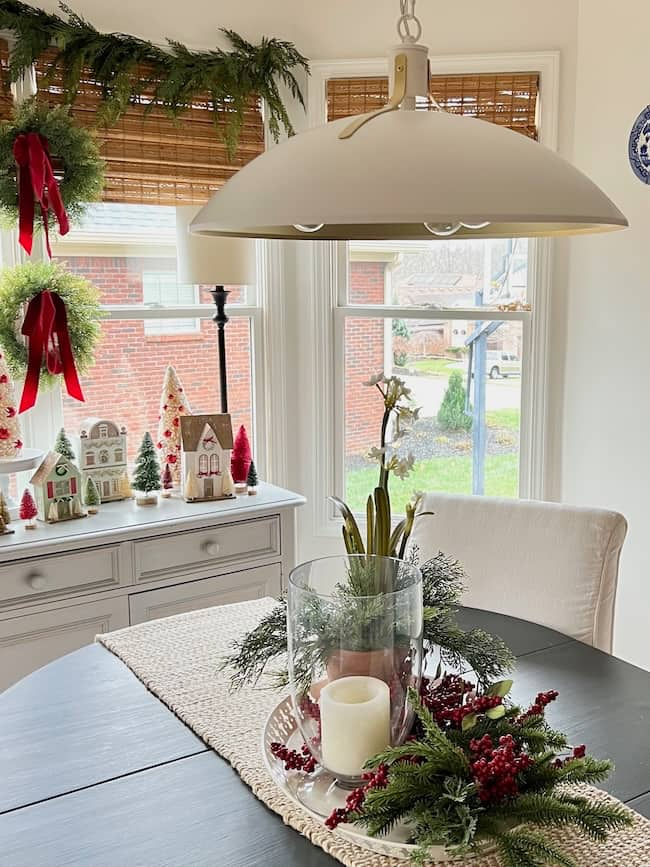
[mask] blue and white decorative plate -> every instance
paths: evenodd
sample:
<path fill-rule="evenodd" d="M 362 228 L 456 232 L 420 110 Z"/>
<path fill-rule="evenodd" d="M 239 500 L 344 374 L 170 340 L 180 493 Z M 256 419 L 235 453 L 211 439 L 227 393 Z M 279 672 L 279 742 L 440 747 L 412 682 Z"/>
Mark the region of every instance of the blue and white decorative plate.
<path fill-rule="evenodd" d="M 630 134 L 628 150 L 630 164 L 637 178 L 646 184 L 650 184 L 650 104 L 639 115 L 634 124 Z"/>

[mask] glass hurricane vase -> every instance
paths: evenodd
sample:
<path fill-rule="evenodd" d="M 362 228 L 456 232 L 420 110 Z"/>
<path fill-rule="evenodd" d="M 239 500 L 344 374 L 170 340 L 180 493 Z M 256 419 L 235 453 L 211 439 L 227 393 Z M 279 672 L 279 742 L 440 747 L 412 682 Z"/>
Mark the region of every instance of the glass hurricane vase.
<path fill-rule="evenodd" d="M 320 766 L 319 772 L 305 781 L 297 795 L 312 809 L 325 815 L 341 795 L 327 793 L 332 787 L 353 788 L 361 784 L 365 763 L 390 745 L 402 744 L 411 729 L 414 713 L 408 702 L 408 688 L 419 689 L 422 665 L 423 604 L 421 572 L 416 566 L 393 558 L 365 555 L 349 555 L 319 559 L 300 565 L 290 574 L 288 592 L 288 663 L 293 709 L 301 737 Z"/>

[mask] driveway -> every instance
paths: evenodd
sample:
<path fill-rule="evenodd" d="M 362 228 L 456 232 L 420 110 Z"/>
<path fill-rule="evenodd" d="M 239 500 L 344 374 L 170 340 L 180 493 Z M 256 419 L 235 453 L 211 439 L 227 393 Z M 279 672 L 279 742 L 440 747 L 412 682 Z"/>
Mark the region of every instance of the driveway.
<path fill-rule="evenodd" d="M 412 388 L 412 396 L 416 405 L 422 407 L 421 416 L 426 417 L 436 416 L 441 404 L 448 384 L 448 376 L 428 376 L 424 375 L 414 376 L 407 375 L 402 377 L 408 387 Z M 487 410 L 519 408 L 521 387 L 520 377 L 492 380 L 486 377 L 486 400 Z"/>

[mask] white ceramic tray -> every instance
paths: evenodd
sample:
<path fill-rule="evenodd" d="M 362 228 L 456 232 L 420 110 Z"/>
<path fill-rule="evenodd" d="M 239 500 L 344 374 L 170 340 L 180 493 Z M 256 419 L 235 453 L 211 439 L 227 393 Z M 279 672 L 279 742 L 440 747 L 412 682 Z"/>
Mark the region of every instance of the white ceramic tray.
<path fill-rule="evenodd" d="M 286 771 L 283 762 L 273 756 L 270 745 L 274 742 L 284 743 L 289 749 L 300 751 L 304 741 L 297 727 L 291 705 L 291 700 L 288 696 L 276 706 L 267 720 L 262 737 L 262 751 L 266 766 L 273 780 L 284 793 L 314 819 L 322 824 L 333 809 L 344 806 L 347 792 L 334 784 L 334 777 L 323 770 L 313 776 L 313 784 L 308 775 L 295 771 Z M 363 828 L 353 824 L 340 824 L 334 832 L 349 842 L 378 854 L 406 861 L 411 859 L 417 847 L 409 842 L 411 830 L 405 825 L 398 825 L 390 834 L 380 837 L 370 837 Z M 434 846 L 429 848 L 429 858 L 439 861 L 453 861 L 443 846 Z M 486 854 L 491 850 L 486 847 L 481 854 Z"/>

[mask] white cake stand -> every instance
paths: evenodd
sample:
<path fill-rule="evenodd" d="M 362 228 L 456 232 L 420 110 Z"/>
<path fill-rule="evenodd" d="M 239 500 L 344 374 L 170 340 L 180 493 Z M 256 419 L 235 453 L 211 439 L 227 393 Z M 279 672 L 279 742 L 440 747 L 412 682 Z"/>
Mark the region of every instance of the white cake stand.
<path fill-rule="evenodd" d="M 5 479 L 0 479 L 0 486 L 7 497 L 7 503 L 10 510 L 15 510 L 18 504 L 9 494 L 9 481 L 8 477 L 14 474 L 34 469 L 39 465 L 43 457 L 44 452 L 38 449 L 32 448 L 22 448 L 21 452 L 18 456 L 11 458 L 0 458 L 0 476 L 5 476 Z"/>

